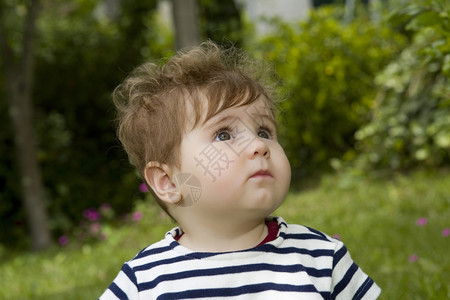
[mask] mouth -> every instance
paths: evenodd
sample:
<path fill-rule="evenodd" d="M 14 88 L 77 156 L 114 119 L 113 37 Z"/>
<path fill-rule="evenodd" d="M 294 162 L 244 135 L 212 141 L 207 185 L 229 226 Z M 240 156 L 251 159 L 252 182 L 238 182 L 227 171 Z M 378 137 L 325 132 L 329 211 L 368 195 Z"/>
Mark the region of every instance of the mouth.
<path fill-rule="evenodd" d="M 265 170 L 260 170 L 256 172 L 249 178 L 269 178 L 273 177 L 271 173 L 269 172 L 271 171 Z"/>

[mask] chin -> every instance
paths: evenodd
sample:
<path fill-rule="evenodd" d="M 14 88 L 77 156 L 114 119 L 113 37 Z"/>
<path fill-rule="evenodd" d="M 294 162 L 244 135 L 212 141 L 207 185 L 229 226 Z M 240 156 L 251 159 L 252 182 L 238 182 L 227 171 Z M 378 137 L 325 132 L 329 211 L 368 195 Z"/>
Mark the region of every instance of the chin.
<path fill-rule="evenodd" d="M 277 197 L 273 197 L 273 195 L 271 194 L 262 194 L 261 196 L 256 198 L 253 203 L 252 203 L 255 208 L 260 209 L 268 213 L 266 214 L 268 215 L 272 213 L 282 204 L 283 200 Z"/>

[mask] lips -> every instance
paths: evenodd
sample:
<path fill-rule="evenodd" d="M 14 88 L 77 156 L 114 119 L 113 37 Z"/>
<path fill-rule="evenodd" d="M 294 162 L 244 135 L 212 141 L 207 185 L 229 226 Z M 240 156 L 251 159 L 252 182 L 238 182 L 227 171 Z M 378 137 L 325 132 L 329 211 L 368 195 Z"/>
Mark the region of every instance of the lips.
<path fill-rule="evenodd" d="M 256 172 L 249 178 L 266 178 L 273 177 L 271 173 L 269 172 L 271 171 L 265 170 L 260 170 Z"/>

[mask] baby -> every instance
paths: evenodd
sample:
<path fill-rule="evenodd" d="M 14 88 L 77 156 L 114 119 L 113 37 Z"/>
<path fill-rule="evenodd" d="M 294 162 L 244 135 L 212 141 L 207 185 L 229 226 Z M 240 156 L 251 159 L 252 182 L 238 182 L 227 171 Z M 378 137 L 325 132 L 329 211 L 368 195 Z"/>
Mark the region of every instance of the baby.
<path fill-rule="evenodd" d="M 270 216 L 282 203 L 289 189 L 291 172 L 289 162 L 277 138 L 277 126 L 274 114 L 275 104 L 271 90 L 266 80 L 268 69 L 251 61 L 248 56 L 234 48 L 223 49 L 210 41 L 188 51 L 180 51 L 162 67 L 149 62 L 137 68 L 114 92 L 114 100 L 119 113 L 118 135 L 132 163 L 145 179 L 156 201 L 180 225 L 167 233 L 164 239 L 142 250 L 131 260 L 125 263 L 116 278 L 99 299 L 181 299 L 204 298 L 288 299 L 376 299 L 381 289 L 352 260 L 343 243 L 320 232 L 304 226 L 288 224 L 280 217 Z"/>

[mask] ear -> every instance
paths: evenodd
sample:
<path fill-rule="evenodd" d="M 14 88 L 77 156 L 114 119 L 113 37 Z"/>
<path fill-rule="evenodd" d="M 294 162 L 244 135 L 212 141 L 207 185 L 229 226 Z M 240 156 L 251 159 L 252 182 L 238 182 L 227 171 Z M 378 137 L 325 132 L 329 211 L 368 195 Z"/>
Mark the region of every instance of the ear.
<path fill-rule="evenodd" d="M 173 171 L 168 165 L 164 164 L 154 161 L 147 163 L 145 170 L 145 178 L 147 182 L 154 192 L 158 198 L 164 202 L 171 204 L 175 204 L 182 200 L 182 196 L 174 182 L 172 180 Z"/>

